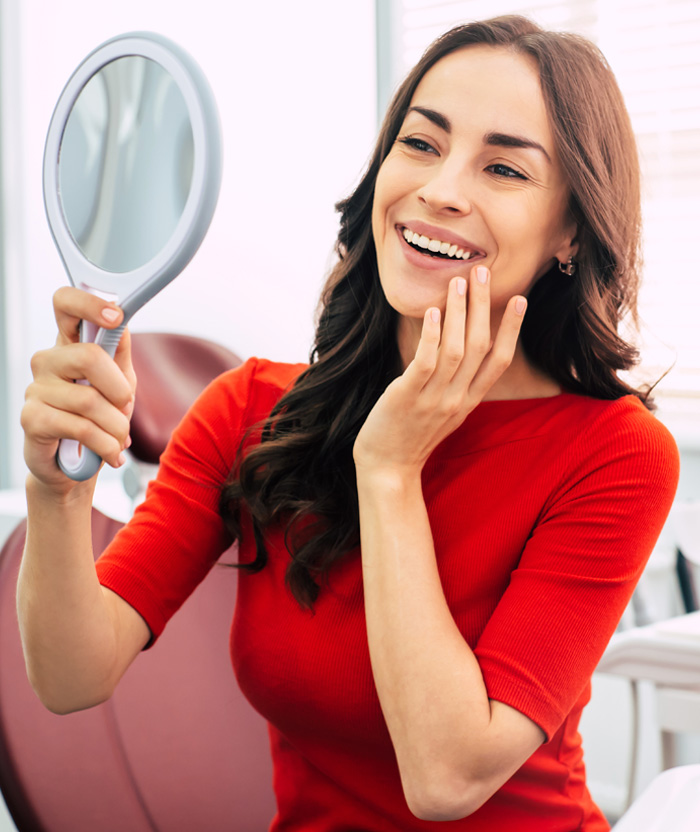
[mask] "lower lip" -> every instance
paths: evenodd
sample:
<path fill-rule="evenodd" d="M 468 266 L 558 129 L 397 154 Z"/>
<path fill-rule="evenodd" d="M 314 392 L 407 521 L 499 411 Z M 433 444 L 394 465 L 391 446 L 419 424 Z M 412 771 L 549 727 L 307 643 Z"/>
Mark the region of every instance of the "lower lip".
<path fill-rule="evenodd" d="M 395 228 L 404 254 L 406 258 L 411 264 L 423 269 L 432 270 L 443 270 L 450 269 L 457 273 L 462 272 L 466 267 L 470 267 L 474 263 L 484 259 L 484 255 L 476 255 L 466 261 L 462 259 L 450 259 L 438 257 L 433 257 L 421 253 L 407 243 L 402 231 L 399 227 Z"/>

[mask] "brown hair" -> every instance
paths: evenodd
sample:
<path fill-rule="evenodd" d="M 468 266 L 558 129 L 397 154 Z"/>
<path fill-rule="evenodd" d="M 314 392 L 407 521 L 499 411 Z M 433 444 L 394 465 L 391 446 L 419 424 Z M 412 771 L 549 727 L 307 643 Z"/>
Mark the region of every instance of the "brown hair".
<path fill-rule="evenodd" d="M 627 112 L 614 76 L 599 50 L 587 40 L 574 34 L 548 32 L 521 16 L 506 16 L 456 27 L 432 43 L 397 91 L 389 107 L 366 173 L 353 193 L 336 206 L 342 216 L 336 248 L 338 260 L 323 290 L 311 363 L 262 424 L 261 442 L 239 459 L 221 496 L 220 511 L 235 538 L 240 534 L 240 511 L 243 504 L 250 511 L 256 540 L 257 559 L 241 567 L 256 572 L 268 562 L 263 533 L 274 524 L 283 524 L 291 557 L 286 581 L 300 604 L 311 606 L 332 563 L 359 543 L 358 505 L 352 448 L 359 429 L 388 383 L 402 371 L 396 338 L 396 315 L 381 290 L 371 227 L 371 213 L 377 172 L 392 147 L 418 84 L 428 70 L 445 55 L 469 45 L 484 44 L 515 50 L 535 58 L 559 156 L 570 186 L 570 211 L 577 224 L 577 272 L 572 278 L 561 274 L 555 264 L 532 288 L 520 338 L 529 360 L 569 391 L 606 400 L 633 393 L 650 407 L 649 394 L 629 387 L 616 374 L 635 365 L 638 352 L 617 333 L 620 320 L 627 313 L 636 324 L 636 300 L 639 277 L 640 191 L 636 145 Z"/>

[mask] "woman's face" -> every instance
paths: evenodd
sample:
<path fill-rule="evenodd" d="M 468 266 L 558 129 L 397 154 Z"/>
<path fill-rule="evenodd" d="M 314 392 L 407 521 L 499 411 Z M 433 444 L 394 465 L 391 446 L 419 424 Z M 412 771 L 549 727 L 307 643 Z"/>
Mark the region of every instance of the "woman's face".
<path fill-rule="evenodd" d="M 576 250 L 571 246 L 576 230 L 567 211 L 568 187 L 556 153 L 535 63 L 529 57 L 498 47 L 474 45 L 446 55 L 426 73 L 417 88 L 395 143 L 377 175 L 372 217 L 380 279 L 388 302 L 405 318 L 421 319 L 430 305 L 444 309 L 448 281 L 456 275 L 466 276 L 473 265 L 484 264 L 490 268 L 493 313 L 501 311 L 514 294 L 527 294 L 534 282 L 552 266 L 555 257 L 562 262 Z"/>

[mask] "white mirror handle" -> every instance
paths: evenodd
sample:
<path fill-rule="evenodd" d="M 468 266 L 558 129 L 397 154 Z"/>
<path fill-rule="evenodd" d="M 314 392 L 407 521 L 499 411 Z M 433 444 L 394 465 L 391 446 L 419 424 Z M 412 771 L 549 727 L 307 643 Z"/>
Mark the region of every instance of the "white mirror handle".
<path fill-rule="evenodd" d="M 75 439 L 60 439 L 56 458 L 58 466 L 66 476 L 75 481 L 85 481 L 97 474 L 102 464 L 102 459 L 94 452 Z M 109 330 L 101 328 L 83 319 L 80 324 L 80 341 L 84 343 L 97 343 L 113 358 L 126 325 L 126 320 L 116 329 Z M 93 293 L 109 301 L 115 300 L 116 296 L 85 287 Z M 90 384 L 87 380 L 81 379 L 74 382 L 80 384 Z"/>

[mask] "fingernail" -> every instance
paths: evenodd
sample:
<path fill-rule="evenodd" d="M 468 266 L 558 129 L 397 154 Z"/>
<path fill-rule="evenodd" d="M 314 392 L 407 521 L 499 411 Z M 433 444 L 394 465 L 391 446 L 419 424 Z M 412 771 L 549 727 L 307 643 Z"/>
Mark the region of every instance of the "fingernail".
<path fill-rule="evenodd" d="M 487 283 L 488 279 L 488 271 L 486 267 L 480 266 L 476 268 L 476 276 L 479 283 L 483 284 Z"/>
<path fill-rule="evenodd" d="M 525 310 L 527 305 L 527 301 L 525 299 L 520 297 L 516 301 L 515 305 L 515 309 L 518 314 L 522 314 Z"/>
<path fill-rule="evenodd" d="M 434 308 L 432 309 L 431 310 L 431 318 L 434 323 L 438 323 L 440 319 L 440 313 L 439 309 L 435 308 Z"/>
<path fill-rule="evenodd" d="M 111 308 L 106 308 L 102 310 L 102 315 L 104 319 L 111 323 L 115 322 L 119 317 L 119 311 Z"/>
<path fill-rule="evenodd" d="M 118 464 L 118 466 L 121 466 L 125 464 L 126 460 L 126 458 L 123 452 L 120 452 L 120 453 L 117 460 Z"/>
<path fill-rule="evenodd" d="M 130 435 L 128 435 L 125 444 L 125 448 L 129 448 L 130 447 L 132 443 L 132 439 Z"/>
<path fill-rule="evenodd" d="M 467 286 L 466 281 L 464 278 L 461 277 L 457 279 L 456 285 L 457 293 L 461 296 L 465 295 Z"/>

